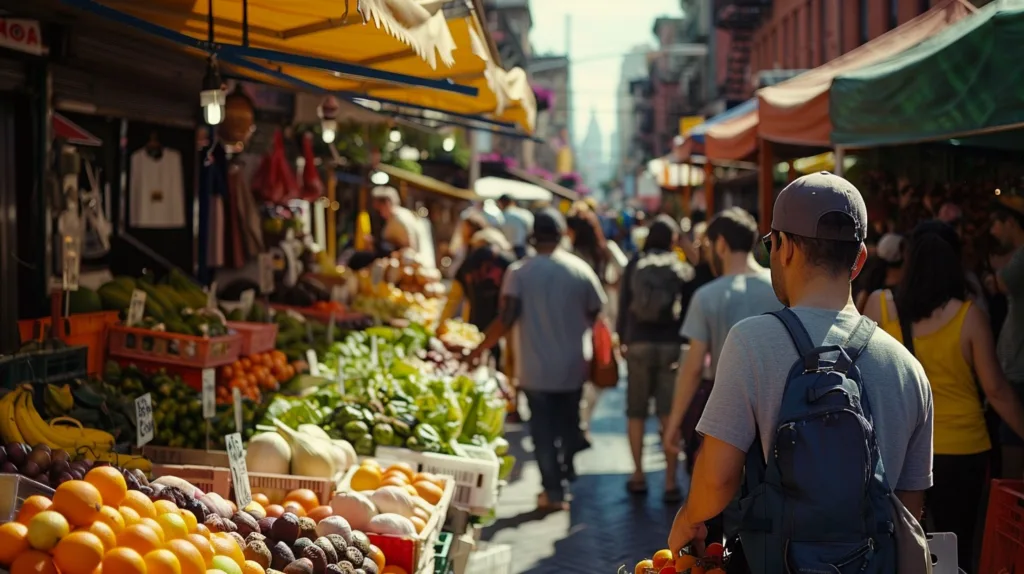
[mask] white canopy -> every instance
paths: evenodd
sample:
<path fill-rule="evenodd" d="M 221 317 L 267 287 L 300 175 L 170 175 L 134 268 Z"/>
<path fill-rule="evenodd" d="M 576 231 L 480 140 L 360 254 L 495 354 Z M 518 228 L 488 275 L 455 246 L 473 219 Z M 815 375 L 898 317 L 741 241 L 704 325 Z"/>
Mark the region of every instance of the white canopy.
<path fill-rule="evenodd" d="M 484 177 L 476 180 L 474 190 L 477 195 L 485 199 L 496 199 L 506 194 L 517 201 L 550 201 L 554 198 L 551 192 L 539 186 L 521 181 L 496 177 Z"/>

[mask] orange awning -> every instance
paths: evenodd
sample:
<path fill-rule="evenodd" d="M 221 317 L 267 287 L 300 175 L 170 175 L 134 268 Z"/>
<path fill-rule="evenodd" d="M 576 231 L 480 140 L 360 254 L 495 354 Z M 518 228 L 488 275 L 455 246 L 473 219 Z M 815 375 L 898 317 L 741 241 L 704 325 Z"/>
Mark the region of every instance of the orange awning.
<path fill-rule="evenodd" d="M 759 113 L 756 107 L 747 113 L 731 119 L 717 123 L 708 127 L 704 136 L 705 156 L 711 160 L 742 160 L 753 154 L 757 148 Z"/>
<path fill-rule="evenodd" d="M 779 84 L 758 90 L 759 106 L 759 125 L 755 122 L 757 135 L 766 140 L 795 145 L 829 147 L 832 127 L 829 116 L 829 89 L 834 78 L 844 73 L 864 67 L 906 50 L 974 12 L 975 8 L 964 0 L 946 0 L 923 14 L 888 32 L 825 64 Z M 747 138 L 747 134 L 727 133 L 731 141 L 740 137 Z"/>

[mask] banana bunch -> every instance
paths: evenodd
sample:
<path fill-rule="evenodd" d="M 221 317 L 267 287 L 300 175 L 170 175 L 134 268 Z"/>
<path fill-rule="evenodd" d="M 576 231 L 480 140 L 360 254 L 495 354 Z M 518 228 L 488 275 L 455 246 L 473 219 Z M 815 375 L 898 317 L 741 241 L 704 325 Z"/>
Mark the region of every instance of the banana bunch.
<path fill-rule="evenodd" d="M 21 442 L 31 445 L 44 444 L 53 449 L 61 449 L 71 453 L 76 453 L 81 449 L 88 449 L 98 455 L 111 452 L 114 446 L 114 437 L 103 431 L 83 427 L 73 419 L 57 418 L 48 423 L 41 416 L 34 405 L 30 388 L 20 387 L 0 399 L 0 432 L 5 442 Z M 58 425 L 60 422 L 70 422 L 77 426 Z"/>
<path fill-rule="evenodd" d="M 60 387 L 51 384 L 47 384 L 44 390 L 44 403 L 48 412 L 52 414 L 55 413 L 66 414 L 75 407 L 74 399 L 70 385 L 66 384 Z"/>

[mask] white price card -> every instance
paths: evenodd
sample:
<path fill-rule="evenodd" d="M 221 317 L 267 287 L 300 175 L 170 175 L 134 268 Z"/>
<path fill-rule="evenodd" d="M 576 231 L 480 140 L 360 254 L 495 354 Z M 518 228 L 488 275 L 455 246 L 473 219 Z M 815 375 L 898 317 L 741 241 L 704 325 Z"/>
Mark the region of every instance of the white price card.
<path fill-rule="evenodd" d="M 252 501 L 250 486 L 246 463 L 246 456 L 240 433 L 233 433 L 225 436 L 225 447 L 229 457 L 229 464 L 236 504 L 240 509 L 249 505 Z"/>
<path fill-rule="evenodd" d="M 151 395 L 147 393 L 135 399 L 135 405 L 137 432 L 137 446 L 141 447 L 153 440 L 155 428 Z"/>
<path fill-rule="evenodd" d="M 240 294 L 240 301 L 243 318 L 247 319 L 249 317 L 255 302 L 255 298 L 256 292 L 252 289 L 247 289 Z"/>
<path fill-rule="evenodd" d="M 345 304 L 348 298 L 346 292 L 347 290 L 345 284 L 336 284 L 331 288 L 331 292 L 330 296 L 332 301 L 341 304 Z"/>
<path fill-rule="evenodd" d="M 309 365 L 310 374 L 314 376 L 320 376 L 320 369 L 319 364 L 316 353 L 313 349 L 307 349 L 306 354 L 306 358 Z"/>
<path fill-rule="evenodd" d="M 79 287 L 79 280 L 81 265 L 78 249 L 78 241 L 66 235 L 64 249 L 62 269 L 62 288 L 66 291 L 77 291 Z"/>
<path fill-rule="evenodd" d="M 215 417 L 216 411 L 216 370 L 213 368 L 207 368 L 202 370 L 202 406 L 204 419 L 211 419 Z"/>
<path fill-rule="evenodd" d="M 212 282 L 207 291 L 207 297 L 206 308 L 213 310 L 217 309 L 217 281 Z"/>
<path fill-rule="evenodd" d="M 274 266 L 272 253 L 262 253 L 258 255 L 259 283 L 261 293 L 268 294 L 274 292 Z"/>
<path fill-rule="evenodd" d="M 242 433 L 243 423 L 242 400 L 240 390 L 237 388 L 232 389 L 233 409 L 234 418 L 235 422 L 236 432 Z"/>
<path fill-rule="evenodd" d="M 127 326 L 132 327 L 141 323 L 144 315 L 146 298 L 146 292 L 135 288 L 131 296 L 126 322 Z"/>

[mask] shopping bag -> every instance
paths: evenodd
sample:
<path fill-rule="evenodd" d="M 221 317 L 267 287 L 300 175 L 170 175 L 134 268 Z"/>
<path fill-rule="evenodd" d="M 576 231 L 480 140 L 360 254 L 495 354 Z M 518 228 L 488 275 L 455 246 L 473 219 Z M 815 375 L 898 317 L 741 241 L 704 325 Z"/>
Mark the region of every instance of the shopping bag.
<path fill-rule="evenodd" d="M 272 147 L 269 153 L 263 157 L 252 182 L 251 189 L 255 195 L 265 201 L 273 203 L 281 203 L 290 198 L 298 197 L 298 185 L 294 174 L 286 156 L 282 131 L 278 129 L 274 134 Z"/>
<path fill-rule="evenodd" d="M 315 201 L 324 195 L 324 186 L 316 166 L 311 134 L 306 133 L 303 138 L 303 155 L 305 162 L 303 173 L 303 177 L 301 195 L 301 199 L 309 201 Z"/>
<path fill-rule="evenodd" d="M 593 328 L 593 356 L 591 362 L 591 381 L 597 388 L 608 388 L 615 387 L 619 380 L 619 369 L 618 360 L 615 352 L 611 329 L 604 317 L 599 317 L 595 322 Z"/>

